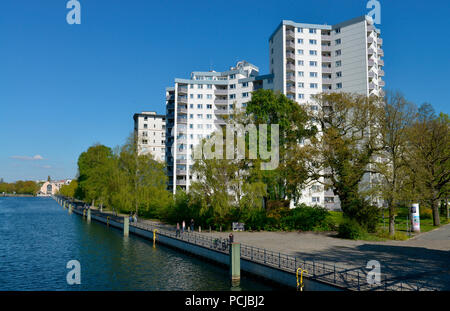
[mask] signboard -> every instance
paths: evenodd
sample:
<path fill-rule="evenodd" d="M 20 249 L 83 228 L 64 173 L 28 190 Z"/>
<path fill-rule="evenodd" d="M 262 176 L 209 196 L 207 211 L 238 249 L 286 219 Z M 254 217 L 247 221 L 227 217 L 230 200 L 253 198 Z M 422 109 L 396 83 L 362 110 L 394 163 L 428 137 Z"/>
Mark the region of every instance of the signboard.
<path fill-rule="evenodd" d="M 233 222 L 232 225 L 232 230 L 235 231 L 244 231 L 245 229 L 245 224 L 243 223 Z"/>
<path fill-rule="evenodd" d="M 411 207 L 411 215 L 413 231 L 416 232 L 420 232 L 420 218 L 419 209 L 419 205 L 418 203 L 414 203 Z"/>

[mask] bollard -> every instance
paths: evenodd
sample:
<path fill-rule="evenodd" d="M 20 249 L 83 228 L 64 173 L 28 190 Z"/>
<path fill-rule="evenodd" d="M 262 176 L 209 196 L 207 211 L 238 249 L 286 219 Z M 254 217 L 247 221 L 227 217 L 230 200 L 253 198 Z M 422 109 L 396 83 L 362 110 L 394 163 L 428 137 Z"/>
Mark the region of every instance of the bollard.
<path fill-rule="evenodd" d="M 199 233 L 201 233 L 201 226 L 199 226 Z"/>
<path fill-rule="evenodd" d="M 220 226 L 220 232 L 222 232 L 222 226 Z"/>
<path fill-rule="evenodd" d="M 63 205 L 63 208 L 66 208 L 66 202 L 64 201 L 62 205 Z"/>
<path fill-rule="evenodd" d="M 130 217 L 126 216 L 122 218 L 124 219 L 123 226 L 123 233 L 125 237 L 129 236 L 129 218 Z"/>
<path fill-rule="evenodd" d="M 88 209 L 87 214 L 87 222 L 90 223 L 91 221 L 91 211 L 92 210 Z"/>
<path fill-rule="evenodd" d="M 232 281 L 236 281 L 240 280 L 240 243 L 231 243 L 230 246 L 230 274 Z"/>
<path fill-rule="evenodd" d="M 188 232 L 190 232 L 190 227 L 188 227 Z"/>
<path fill-rule="evenodd" d="M 71 214 L 72 214 L 72 205 L 70 204 L 68 204 L 68 213 Z"/>

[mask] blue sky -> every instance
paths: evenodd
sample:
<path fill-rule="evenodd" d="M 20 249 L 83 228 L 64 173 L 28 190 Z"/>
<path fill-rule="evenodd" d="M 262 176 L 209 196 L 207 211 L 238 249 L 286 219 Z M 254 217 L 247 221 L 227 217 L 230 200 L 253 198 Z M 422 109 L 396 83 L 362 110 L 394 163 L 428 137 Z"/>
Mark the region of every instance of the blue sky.
<path fill-rule="evenodd" d="M 146 109 L 164 113 L 164 89 L 172 84 L 175 77 L 187 77 L 193 70 L 223 70 L 243 59 L 259 66 L 261 74 L 268 73 L 268 38 L 283 19 L 309 23 L 333 24 L 366 14 L 366 0 L 250 1 L 217 1 L 81 0 L 81 25 L 67 25 L 66 20 L 66 0 L 26 1 L 0 0 L 0 176 L 9 181 L 24 179 L 46 179 L 48 175 L 55 179 L 75 177 L 78 155 L 96 142 L 112 147 L 122 144 L 133 129 L 133 114 Z M 449 28 L 450 5 L 448 1 L 413 1 L 381 0 L 381 30 L 384 41 L 386 82 L 387 89 L 401 90 L 408 99 L 418 104 L 429 102 L 439 111 L 450 113 L 448 101 L 450 65 L 448 53 L 450 44 L 446 34 Z"/>

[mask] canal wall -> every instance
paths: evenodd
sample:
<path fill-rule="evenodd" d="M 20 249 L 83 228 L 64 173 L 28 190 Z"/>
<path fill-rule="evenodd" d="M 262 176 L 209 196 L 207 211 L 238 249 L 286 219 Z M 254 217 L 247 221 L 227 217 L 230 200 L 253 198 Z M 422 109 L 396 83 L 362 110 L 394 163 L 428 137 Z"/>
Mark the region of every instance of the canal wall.
<path fill-rule="evenodd" d="M 220 251 L 206 247 L 181 239 L 164 234 L 157 229 L 156 236 L 156 242 L 208 260 L 222 265 L 229 266 L 230 262 L 230 255 L 226 252 Z M 249 274 L 289 287 L 297 288 L 297 277 L 295 273 L 284 271 L 280 269 L 241 258 L 241 270 Z M 335 291 L 344 290 L 342 288 L 318 281 L 309 279 L 305 277 L 303 279 L 305 291 Z M 123 230 L 123 223 L 116 221 L 117 217 L 109 217 L 92 213 L 91 219 L 118 229 Z M 129 232 L 141 237 L 152 240 L 154 233 L 145 228 L 141 228 L 131 223 L 129 227 Z M 79 215 L 83 216 L 83 211 L 74 207 L 73 212 Z"/>

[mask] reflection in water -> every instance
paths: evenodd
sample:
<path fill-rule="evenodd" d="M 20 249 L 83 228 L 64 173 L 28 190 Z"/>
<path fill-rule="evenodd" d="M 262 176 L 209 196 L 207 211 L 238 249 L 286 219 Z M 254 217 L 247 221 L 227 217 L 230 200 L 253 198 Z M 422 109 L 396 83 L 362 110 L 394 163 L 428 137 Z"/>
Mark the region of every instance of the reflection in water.
<path fill-rule="evenodd" d="M 0 245 L 0 290 L 231 290 L 270 290 L 274 288 L 243 276 L 239 284 L 231 284 L 228 269 L 214 265 L 157 244 L 155 249 L 152 242 L 134 236 L 124 237 L 121 231 L 95 222 L 88 223 L 76 214 L 70 214 L 50 198 L 0 198 L 0 234 L 2 238 Z M 66 267 L 67 261 L 77 259 L 81 265 L 81 285 L 67 285 L 66 276 L 69 271 Z"/>

